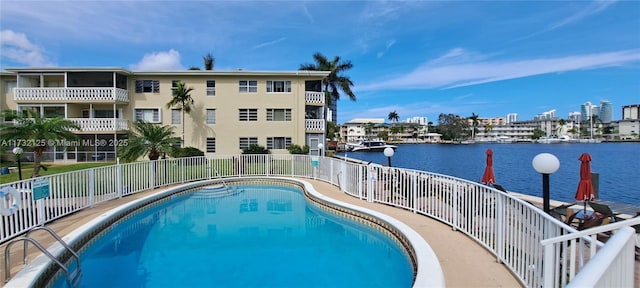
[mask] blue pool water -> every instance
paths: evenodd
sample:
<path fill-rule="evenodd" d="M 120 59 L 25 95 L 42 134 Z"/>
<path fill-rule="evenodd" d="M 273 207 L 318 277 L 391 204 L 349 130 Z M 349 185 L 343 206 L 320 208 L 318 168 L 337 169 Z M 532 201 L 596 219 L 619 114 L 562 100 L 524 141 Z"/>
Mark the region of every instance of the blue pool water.
<path fill-rule="evenodd" d="M 401 248 L 382 233 L 365 225 L 324 212 L 308 203 L 300 189 L 276 186 L 254 185 L 236 186 L 239 192 L 231 196 L 218 197 L 202 190 L 176 196 L 172 199 L 140 213 L 116 225 L 81 254 L 83 277 L 82 287 L 411 287 L 414 273 L 409 260 Z M 54 287 L 66 287 L 66 281 L 59 278 Z"/>

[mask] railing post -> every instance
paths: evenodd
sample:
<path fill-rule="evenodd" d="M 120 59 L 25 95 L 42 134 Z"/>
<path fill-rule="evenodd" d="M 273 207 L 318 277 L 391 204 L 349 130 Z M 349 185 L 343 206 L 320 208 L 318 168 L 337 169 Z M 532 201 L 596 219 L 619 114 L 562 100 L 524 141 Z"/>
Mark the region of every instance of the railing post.
<path fill-rule="evenodd" d="M 462 209 L 460 209 L 459 204 L 458 190 L 459 184 L 458 179 L 453 182 L 454 187 L 453 188 L 453 196 L 451 200 L 452 200 L 453 206 L 451 211 L 452 215 L 452 227 L 454 231 L 458 230 L 460 228 L 459 221 L 459 214 Z"/>
<path fill-rule="evenodd" d="M 418 191 L 417 182 L 418 184 L 417 178 L 418 180 L 418 174 L 417 172 L 413 172 L 409 175 L 412 175 L 412 208 L 414 213 L 416 213 L 417 209 L 417 200 L 418 196 L 417 195 Z"/>
<path fill-rule="evenodd" d="M 91 169 L 87 172 L 89 172 L 88 190 L 89 196 L 90 207 L 94 207 L 95 203 L 95 169 Z"/>
<path fill-rule="evenodd" d="M 123 173 L 122 166 L 120 163 L 119 157 L 118 159 L 117 157 L 116 170 L 116 176 L 117 194 L 118 198 L 121 198 L 123 195 Z"/>
<path fill-rule="evenodd" d="M 544 259 L 543 266 L 544 264 L 543 273 L 543 287 L 555 287 L 558 286 L 553 283 L 555 282 L 554 263 L 555 259 L 554 254 L 554 243 L 550 243 L 545 245 L 544 246 Z"/>
<path fill-rule="evenodd" d="M 153 189 L 156 188 L 155 185 L 155 179 L 156 177 L 155 168 L 157 160 L 151 160 L 153 161 L 149 161 L 149 189 Z"/>
<path fill-rule="evenodd" d="M 376 174 L 375 168 L 371 166 L 368 166 L 367 179 L 367 201 L 370 202 L 374 202 L 374 191 L 373 182 L 375 182 L 374 175 L 375 172 Z"/>
<path fill-rule="evenodd" d="M 505 253 L 504 249 L 505 245 L 505 223 L 504 214 L 505 216 L 504 210 L 505 206 L 504 205 L 504 198 L 501 194 L 493 193 L 497 198 L 497 204 L 495 213 L 496 217 L 496 251 L 495 251 L 498 263 L 502 263 L 502 259 L 505 257 Z"/>
<path fill-rule="evenodd" d="M 184 158 L 180 158 L 180 167 L 178 167 L 179 171 L 181 171 L 181 183 L 184 183 L 186 175 L 185 176 L 186 170 L 186 166 L 185 161 L 186 163 L 186 158 L 182 157 Z M 163 161 L 167 161 L 166 159 Z M 167 184 L 169 183 L 164 183 Z"/>
<path fill-rule="evenodd" d="M 266 172 L 265 170 L 265 175 L 268 176 L 270 175 L 270 166 L 271 159 L 270 155 L 265 155 L 265 166 Z"/>

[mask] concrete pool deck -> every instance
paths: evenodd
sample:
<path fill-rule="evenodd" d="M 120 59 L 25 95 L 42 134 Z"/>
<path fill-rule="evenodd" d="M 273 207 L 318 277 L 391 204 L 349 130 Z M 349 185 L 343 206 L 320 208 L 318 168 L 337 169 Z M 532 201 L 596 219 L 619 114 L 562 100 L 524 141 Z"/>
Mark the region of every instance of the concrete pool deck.
<path fill-rule="evenodd" d="M 317 191 L 333 199 L 374 210 L 388 215 L 401 221 L 412 228 L 426 240 L 436 254 L 444 273 L 447 287 L 523 287 L 504 265 L 497 263 L 496 257 L 465 235 L 440 222 L 427 217 L 404 210 L 381 204 L 370 203 L 345 194 L 336 187 L 324 182 L 303 178 L 299 179 L 311 183 Z M 63 237 L 90 220 L 118 206 L 136 199 L 160 192 L 177 185 L 170 186 L 142 192 L 122 198 L 98 204 L 91 208 L 85 209 L 45 225 Z M 22 244 L 15 244 L 11 250 L 11 276 L 15 275 L 22 267 Z M 32 234 L 45 248 L 53 244 L 53 239 L 44 232 L 37 232 Z M 28 257 L 31 262 L 40 253 L 33 245 L 29 245 Z M 6 243 L 0 246 L 0 252 L 3 260 Z M 3 263 L 1 277 L 3 284 L 5 267 Z"/>

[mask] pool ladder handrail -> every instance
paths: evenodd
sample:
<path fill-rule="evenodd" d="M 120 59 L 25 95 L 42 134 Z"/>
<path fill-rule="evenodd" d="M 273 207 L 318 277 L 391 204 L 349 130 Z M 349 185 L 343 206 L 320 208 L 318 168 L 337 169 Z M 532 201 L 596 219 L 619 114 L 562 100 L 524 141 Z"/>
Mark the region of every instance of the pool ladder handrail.
<path fill-rule="evenodd" d="M 224 180 L 224 178 L 220 176 L 220 175 L 217 169 L 215 168 L 213 168 L 216 176 L 219 178 L 223 185 L 223 187 L 228 188 L 228 186 Z"/>
<path fill-rule="evenodd" d="M 21 241 L 24 242 L 23 259 L 23 264 L 27 264 L 28 256 L 27 258 L 28 243 L 31 242 L 35 246 L 45 255 L 51 260 L 55 262 L 65 273 L 67 281 L 70 287 L 77 287 L 82 276 L 80 258 L 78 254 L 50 228 L 43 226 L 37 227 L 30 230 L 22 237 L 17 238 L 8 243 L 5 249 L 5 283 L 10 280 L 10 248 L 16 243 Z M 58 242 L 66 249 L 70 252 L 77 262 L 77 267 L 74 271 L 70 273 L 68 268 L 54 256 L 43 246 L 36 240 L 28 236 L 32 232 L 36 230 L 45 230 Z"/>

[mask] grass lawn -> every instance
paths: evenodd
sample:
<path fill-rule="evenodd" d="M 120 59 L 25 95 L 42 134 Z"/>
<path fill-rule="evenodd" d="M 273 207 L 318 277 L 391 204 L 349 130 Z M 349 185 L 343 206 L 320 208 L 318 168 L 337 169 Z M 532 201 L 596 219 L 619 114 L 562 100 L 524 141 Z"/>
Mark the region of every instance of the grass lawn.
<path fill-rule="evenodd" d="M 106 166 L 115 164 L 115 162 L 89 162 L 85 163 L 74 163 L 70 164 L 52 163 L 43 163 L 44 166 L 49 167 L 46 171 L 41 168 L 40 173 L 41 176 L 62 173 L 96 167 Z M 19 175 L 17 170 L 13 170 L 10 174 L 0 175 L 0 182 L 1 184 L 17 181 L 19 180 Z M 32 177 L 33 171 L 33 163 L 26 163 L 22 165 L 22 173 L 23 179 L 28 179 Z M 16 163 L 9 163 L 3 162 L 2 167 L 10 166 L 13 167 L 17 167 Z"/>

